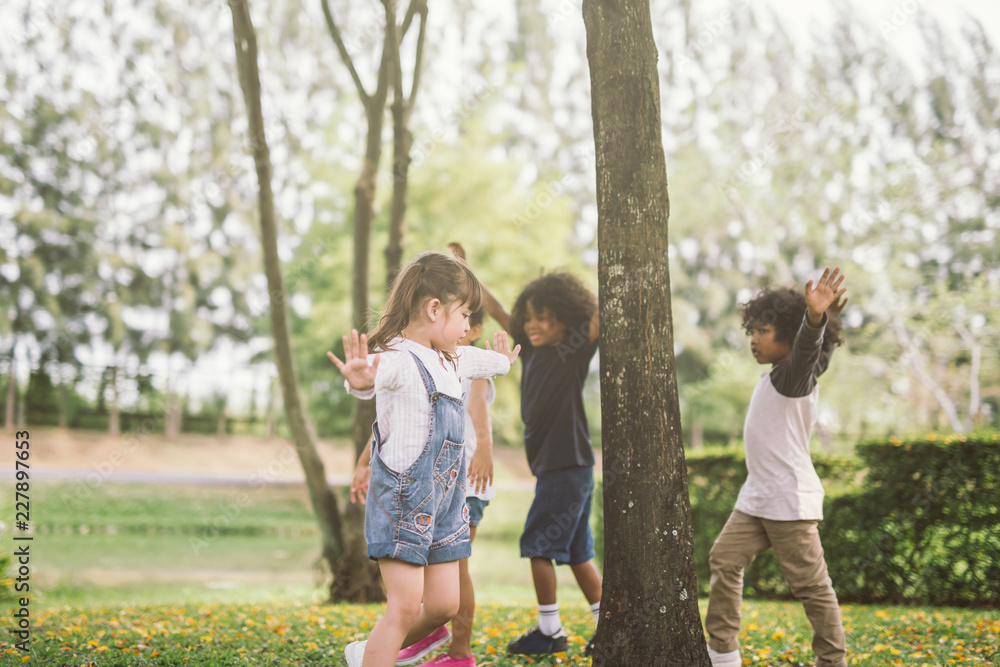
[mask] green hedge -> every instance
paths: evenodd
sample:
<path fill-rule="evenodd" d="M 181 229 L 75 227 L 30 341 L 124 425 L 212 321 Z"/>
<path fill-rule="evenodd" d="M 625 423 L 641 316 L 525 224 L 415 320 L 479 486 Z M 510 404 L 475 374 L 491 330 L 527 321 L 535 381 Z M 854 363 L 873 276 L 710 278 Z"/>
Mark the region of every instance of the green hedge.
<path fill-rule="evenodd" d="M 814 463 L 827 491 L 820 531 L 832 579 L 841 601 L 1000 606 L 1000 446 L 994 434 L 971 439 L 871 442 L 857 446 L 857 458 L 835 458 L 814 454 Z M 707 595 L 709 578 L 708 553 L 732 510 L 747 473 L 742 451 L 718 451 L 687 454 L 695 554 L 701 595 Z M 791 593 L 771 551 L 756 559 L 744 576 L 744 594 L 748 597 L 791 598 Z M 595 533 L 599 559 L 603 553 L 601 495 L 598 491 Z"/>

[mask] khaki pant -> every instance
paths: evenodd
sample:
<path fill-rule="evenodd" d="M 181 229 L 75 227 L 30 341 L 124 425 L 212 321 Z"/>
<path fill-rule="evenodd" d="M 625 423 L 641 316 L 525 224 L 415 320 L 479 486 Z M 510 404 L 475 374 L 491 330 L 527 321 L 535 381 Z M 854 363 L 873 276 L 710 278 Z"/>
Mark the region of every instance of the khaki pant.
<path fill-rule="evenodd" d="M 817 658 L 816 667 L 846 667 L 846 646 L 838 601 L 829 576 L 818 532 L 818 521 L 776 521 L 756 518 L 734 510 L 710 552 L 711 588 L 706 619 L 710 647 L 721 654 L 739 649 L 738 640 L 744 569 L 750 565 L 756 556 L 773 547 L 782 571 L 794 594 L 803 604 L 814 633 L 812 646 Z"/>

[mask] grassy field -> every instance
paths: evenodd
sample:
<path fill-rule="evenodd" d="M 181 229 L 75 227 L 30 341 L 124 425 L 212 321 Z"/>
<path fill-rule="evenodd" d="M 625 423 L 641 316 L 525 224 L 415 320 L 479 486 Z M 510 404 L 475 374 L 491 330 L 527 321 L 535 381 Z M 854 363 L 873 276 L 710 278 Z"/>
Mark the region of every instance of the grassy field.
<path fill-rule="evenodd" d="M 10 635 L 0 635 L 0 665 L 27 663 L 49 665 L 340 665 L 345 643 L 366 636 L 382 611 L 378 605 L 324 605 L 323 572 L 318 568 L 319 538 L 304 490 L 294 485 L 203 487 L 37 481 L 32 484 L 32 643 L 28 656 L 15 649 Z M 843 607 L 852 665 L 1000 665 L 1000 613 L 978 610 L 853 606 Z M 480 606 L 474 647 L 479 664 L 509 667 L 533 663 L 506 657 L 505 644 L 535 622 L 529 569 L 519 555 L 516 540 L 532 496 L 530 490 L 505 488 L 489 508 L 470 561 Z M 811 665 L 810 630 L 799 604 L 749 601 L 744 606 L 743 661 L 745 665 Z M 588 664 L 581 651 L 594 626 L 568 568 L 560 568 L 560 599 L 571 636 L 570 652 L 547 663 Z M 0 485 L 0 518 L 14 516 L 11 484 Z M 10 604 L 0 608 L 0 623 L 6 630 L 15 626 Z M 0 544 L 9 549 L 11 526 L 4 524 Z"/>
<path fill-rule="evenodd" d="M 35 616 L 31 652 L 25 656 L 8 642 L 0 642 L 0 661 L 12 665 L 27 657 L 29 664 L 122 666 L 159 665 L 343 665 L 343 645 L 368 634 L 381 613 L 380 605 L 324 605 L 313 602 L 272 600 L 258 603 L 137 606 L 54 607 Z M 844 606 L 851 665 L 949 665 L 999 665 L 1000 619 L 970 610 L 893 608 Z M 479 665 L 507 667 L 540 663 L 589 665 L 581 650 L 594 627 L 583 604 L 563 612 L 571 636 L 569 651 L 546 661 L 507 657 L 504 645 L 533 623 L 533 611 L 529 603 L 512 604 L 487 603 L 480 606 L 473 648 Z M 810 630 L 797 604 L 749 601 L 744 608 L 745 621 L 741 639 L 744 664 L 762 666 L 811 665 Z M 0 622 L 9 627 L 12 619 L 3 617 Z"/>

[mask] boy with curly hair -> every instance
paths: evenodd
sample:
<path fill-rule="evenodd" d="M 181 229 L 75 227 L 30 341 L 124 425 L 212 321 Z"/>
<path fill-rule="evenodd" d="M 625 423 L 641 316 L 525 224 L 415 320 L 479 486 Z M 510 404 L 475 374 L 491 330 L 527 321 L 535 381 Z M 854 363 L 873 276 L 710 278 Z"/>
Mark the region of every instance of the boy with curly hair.
<path fill-rule="evenodd" d="M 589 521 L 594 486 L 593 469 L 595 462 L 582 393 L 589 366 L 598 346 L 599 330 L 597 299 L 578 279 L 566 273 L 550 273 L 533 280 L 521 291 L 510 314 L 483 285 L 483 307 L 521 346 L 522 371 L 521 388 L 521 408 L 528 465 L 537 479 L 535 493 L 520 542 L 521 557 L 530 559 L 539 612 L 539 624 L 508 644 L 508 653 L 526 655 L 561 653 L 567 650 L 567 633 L 562 626 L 556 595 L 556 564 L 569 564 L 597 623 L 602 592 L 602 578 L 594 562 L 595 555 Z M 456 257 L 466 258 L 463 248 L 455 243 L 449 245 Z"/>
<path fill-rule="evenodd" d="M 734 510 L 710 552 L 711 586 L 705 625 L 709 636 L 709 653 L 714 667 L 738 667 L 741 663 L 738 640 L 743 572 L 757 556 L 772 547 L 794 595 L 802 602 L 814 631 L 813 645 L 817 667 L 846 667 L 846 647 L 838 600 L 829 577 L 817 526 L 822 517 L 823 487 L 810 458 L 809 443 L 818 403 L 818 377 L 826 370 L 835 347 L 841 342 L 840 314 L 847 301 L 839 268 L 826 268 L 815 287 L 810 279 L 803 293 L 790 288 L 766 290 L 743 307 L 743 325 L 751 339 L 751 351 L 758 363 L 773 365 L 770 371 L 763 373 L 748 407 L 744 430 L 748 478 L 741 489 Z"/>

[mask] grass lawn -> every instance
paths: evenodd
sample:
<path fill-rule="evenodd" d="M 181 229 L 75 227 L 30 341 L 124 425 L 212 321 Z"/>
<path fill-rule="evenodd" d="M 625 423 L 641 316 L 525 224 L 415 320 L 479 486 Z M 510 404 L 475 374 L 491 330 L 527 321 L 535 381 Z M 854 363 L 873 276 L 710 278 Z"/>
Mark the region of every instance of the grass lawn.
<path fill-rule="evenodd" d="M 276 601 L 260 604 L 197 604 L 129 607 L 109 606 L 50 608 L 34 615 L 30 653 L 24 654 L 13 647 L 10 640 L 0 642 L 0 664 L 27 664 L 123 666 L 130 665 L 342 665 L 344 644 L 367 636 L 382 611 L 380 605 L 328 605 L 298 601 Z M 1000 617 L 975 610 L 849 606 L 843 608 L 852 665 L 1000 665 Z M 473 644 L 478 664 L 508 667 L 541 663 L 587 665 L 590 661 L 580 653 L 593 626 L 582 604 L 563 612 L 571 636 L 570 651 L 547 661 L 506 657 L 505 644 L 533 622 L 532 605 L 488 603 L 480 607 Z M 744 606 L 745 622 L 741 638 L 745 665 L 811 665 L 810 632 L 800 606 L 790 603 L 749 601 Z M 13 618 L 4 615 L 0 623 L 11 628 Z"/>
<path fill-rule="evenodd" d="M 0 664 L 74 665 L 343 665 L 343 645 L 366 636 L 382 613 L 380 605 L 323 605 L 322 578 L 312 568 L 319 554 L 319 537 L 303 488 L 280 485 L 207 488 L 104 483 L 35 482 L 32 486 L 31 643 L 28 655 L 15 648 L 13 635 L 0 632 Z M 851 665 L 1000 665 L 1000 615 L 998 611 L 844 605 Z M 471 566 L 480 605 L 474 644 L 478 664 L 510 667 L 540 662 L 506 657 L 505 644 L 535 623 L 529 567 L 519 558 L 517 538 L 532 495 L 529 489 L 504 488 L 489 508 L 474 547 Z M 744 604 L 743 657 L 747 665 L 811 665 L 810 629 L 798 603 L 748 601 Z M 571 638 L 570 652 L 542 663 L 589 665 L 581 651 L 594 626 L 568 568 L 559 568 L 560 599 Z M 0 514 L 13 517 L 11 485 L 0 483 Z M 0 605 L 0 627 L 8 631 L 16 626 L 10 605 Z M 2 526 L 0 536 L 9 548 L 11 525 Z"/>

